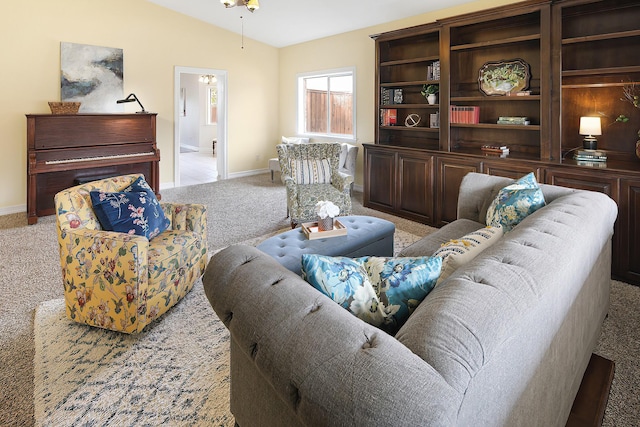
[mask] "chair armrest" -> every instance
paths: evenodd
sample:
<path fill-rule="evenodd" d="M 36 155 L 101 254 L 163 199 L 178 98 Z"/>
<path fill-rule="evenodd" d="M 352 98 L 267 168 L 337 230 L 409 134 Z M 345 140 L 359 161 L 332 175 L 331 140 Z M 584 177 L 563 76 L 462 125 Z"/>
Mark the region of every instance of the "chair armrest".
<path fill-rule="evenodd" d="M 111 313 L 121 322 L 115 329 L 129 333 L 140 332 L 146 323 L 143 318 L 147 316 L 146 310 L 148 283 L 148 260 L 149 242 L 145 237 L 123 233 L 82 228 L 63 230 L 59 235 L 60 258 L 67 312 L 71 319 L 92 319 L 90 323 L 110 329 Z"/>
<path fill-rule="evenodd" d="M 292 177 L 288 175 L 282 175 L 282 181 L 285 186 L 287 190 L 288 196 L 292 197 L 293 198 L 297 197 L 297 187 L 298 185 Z"/>
<path fill-rule="evenodd" d="M 332 174 L 331 184 L 336 188 L 342 192 L 349 193 L 350 191 L 350 184 L 354 181 L 354 177 L 345 173 L 334 170 Z"/>
<path fill-rule="evenodd" d="M 347 155 L 344 164 L 340 166 L 347 170 L 349 175 L 355 175 L 356 167 L 356 162 L 358 151 L 358 146 L 353 145 L 345 143 L 348 147 L 347 151 Z"/>
<path fill-rule="evenodd" d="M 100 267 L 86 262 L 88 254 L 78 254 L 78 250 L 86 250 L 94 258 L 117 259 L 126 253 L 134 253 L 138 263 L 130 266 L 130 271 L 136 271 L 144 264 L 146 274 L 147 256 L 149 241 L 143 236 L 133 235 L 117 232 L 82 228 L 80 229 L 69 229 L 61 231 L 59 237 L 61 264 L 68 266 L 74 263 L 75 273 L 79 273 L 84 277 L 94 276 Z"/>
<path fill-rule="evenodd" d="M 201 204 L 190 204 L 168 203 L 162 202 L 161 206 L 165 214 L 171 221 L 170 229 L 175 230 L 181 230 L 192 231 L 205 237 L 207 233 L 207 223 L 206 206 Z"/>

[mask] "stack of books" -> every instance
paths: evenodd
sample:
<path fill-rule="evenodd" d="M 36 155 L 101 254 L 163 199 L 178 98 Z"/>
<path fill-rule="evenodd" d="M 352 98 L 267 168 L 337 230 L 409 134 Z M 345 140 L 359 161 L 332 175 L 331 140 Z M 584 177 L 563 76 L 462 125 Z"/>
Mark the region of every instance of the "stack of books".
<path fill-rule="evenodd" d="M 502 116 L 498 118 L 497 124 L 516 125 L 528 125 L 530 124 L 530 120 L 526 117 L 510 116 Z"/>
<path fill-rule="evenodd" d="M 428 64 L 427 71 L 427 80 L 440 80 L 440 61 L 438 60 L 439 61 L 435 61 L 429 65 Z"/>
<path fill-rule="evenodd" d="M 505 146 L 483 145 L 481 148 L 482 152 L 486 155 L 496 156 L 501 157 L 507 157 L 509 153 L 509 147 Z"/>
<path fill-rule="evenodd" d="M 450 123 L 475 124 L 479 123 L 479 106 L 462 106 L 450 105 Z"/>
<path fill-rule="evenodd" d="M 382 87 L 381 90 L 381 105 L 385 105 L 400 104 L 403 102 L 403 89 L 398 89 L 386 88 Z"/>
<path fill-rule="evenodd" d="M 574 154 L 573 158 L 578 161 L 593 162 L 606 162 L 607 158 L 606 152 L 598 150 L 589 150 L 585 149 L 583 150 L 577 150 Z"/>
<path fill-rule="evenodd" d="M 430 114 L 430 128 L 439 128 L 440 121 L 439 112 L 437 112 L 433 114 Z"/>
<path fill-rule="evenodd" d="M 380 125 L 383 126 L 393 126 L 397 124 L 397 109 L 381 109 L 380 112 Z"/>

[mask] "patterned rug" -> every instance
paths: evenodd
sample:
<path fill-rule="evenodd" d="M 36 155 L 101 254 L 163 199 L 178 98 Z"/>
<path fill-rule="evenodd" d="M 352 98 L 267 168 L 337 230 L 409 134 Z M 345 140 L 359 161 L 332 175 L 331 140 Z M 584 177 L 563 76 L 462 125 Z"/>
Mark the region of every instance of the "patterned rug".
<path fill-rule="evenodd" d="M 35 340 L 34 385 L 35 420 L 37 426 L 117 426 L 130 425 L 201 426 L 233 426 L 234 419 L 229 410 L 229 334 L 212 309 L 203 291 L 202 283 L 198 281 L 186 298 L 138 335 L 128 335 L 90 327 L 72 322 L 66 318 L 63 299 L 58 299 L 44 302 L 37 307 L 34 322 Z M 396 253 L 421 237 L 396 229 L 394 242 Z M 243 243 L 255 245 L 268 236 L 262 236 Z"/>

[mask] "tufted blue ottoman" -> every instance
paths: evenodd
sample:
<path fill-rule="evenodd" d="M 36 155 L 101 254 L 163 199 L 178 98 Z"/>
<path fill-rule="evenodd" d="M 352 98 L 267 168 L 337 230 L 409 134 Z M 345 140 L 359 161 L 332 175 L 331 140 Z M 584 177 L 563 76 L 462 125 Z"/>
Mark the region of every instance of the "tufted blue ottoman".
<path fill-rule="evenodd" d="M 345 216 L 337 218 L 348 230 L 346 236 L 342 236 L 312 240 L 308 240 L 301 228 L 297 228 L 272 237 L 259 244 L 257 248 L 271 256 L 288 269 L 301 275 L 301 255 L 306 254 L 319 254 L 331 256 L 359 257 L 364 256 L 393 256 L 395 225 L 390 221 L 368 216 Z"/>

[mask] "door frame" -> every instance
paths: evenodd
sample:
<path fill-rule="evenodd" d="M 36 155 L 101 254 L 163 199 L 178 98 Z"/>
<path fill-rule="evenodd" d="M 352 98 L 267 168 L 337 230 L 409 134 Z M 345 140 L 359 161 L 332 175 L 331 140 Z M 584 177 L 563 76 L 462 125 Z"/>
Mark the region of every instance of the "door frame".
<path fill-rule="evenodd" d="M 226 70 L 192 67 L 175 66 L 174 73 L 174 187 L 180 186 L 180 92 L 180 80 L 182 74 L 195 74 L 216 75 L 217 79 L 218 100 L 217 117 L 218 121 L 217 130 L 216 154 L 217 158 L 218 179 L 228 179 L 227 124 L 228 99 L 227 95 L 228 81 L 228 74 Z"/>

